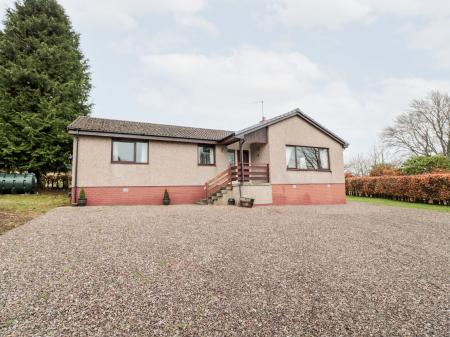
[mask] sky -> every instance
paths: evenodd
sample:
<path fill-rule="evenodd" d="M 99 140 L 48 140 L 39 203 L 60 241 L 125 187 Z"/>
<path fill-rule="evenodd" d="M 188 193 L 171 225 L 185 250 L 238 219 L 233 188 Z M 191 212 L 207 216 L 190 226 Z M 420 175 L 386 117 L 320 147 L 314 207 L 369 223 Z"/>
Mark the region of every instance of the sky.
<path fill-rule="evenodd" d="M 396 116 L 407 110 L 411 99 L 425 97 L 430 90 L 450 91 L 450 0 L 444 0 L 170 0 L 60 0 L 71 19 L 75 30 L 81 34 L 81 47 L 90 64 L 94 88 L 92 92 L 93 116 L 99 117 L 232 130 L 239 130 L 261 120 L 261 105 L 258 101 L 264 100 L 264 115 L 269 118 L 298 108 L 349 142 L 346 158 L 369 151 L 378 143 L 381 130 L 392 123 Z M 14 1 L 0 0 L 1 15 Z"/>

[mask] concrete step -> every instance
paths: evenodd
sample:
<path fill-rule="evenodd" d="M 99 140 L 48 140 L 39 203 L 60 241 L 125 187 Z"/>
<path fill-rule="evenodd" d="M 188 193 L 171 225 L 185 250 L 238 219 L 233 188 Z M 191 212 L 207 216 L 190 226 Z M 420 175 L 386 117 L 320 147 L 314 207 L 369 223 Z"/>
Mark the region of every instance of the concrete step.
<path fill-rule="evenodd" d="M 208 199 L 208 202 L 212 202 L 211 203 L 219 199 L 219 198 L 213 195 L 212 197 L 211 195 Z"/>
<path fill-rule="evenodd" d="M 202 200 L 196 203 L 197 204 L 201 205 L 212 204 L 210 205 L 219 204 L 226 204 L 228 199 L 224 202 L 223 200 L 226 199 L 226 194 L 231 193 L 229 192 L 233 190 L 233 186 L 226 186 L 221 189 L 210 196 L 206 199 L 202 199 Z"/>

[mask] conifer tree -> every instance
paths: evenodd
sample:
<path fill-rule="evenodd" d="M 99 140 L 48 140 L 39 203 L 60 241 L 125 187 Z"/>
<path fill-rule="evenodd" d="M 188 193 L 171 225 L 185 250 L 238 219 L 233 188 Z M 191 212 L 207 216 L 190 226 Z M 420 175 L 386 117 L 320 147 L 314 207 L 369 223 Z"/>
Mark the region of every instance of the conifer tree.
<path fill-rule="evenodd" d="M 0 169 L 11 171 L 30 171 L 38 175 L 50 172 L 62 172 L 67 170 L 69 164 L 72 145 L 71 137 L 67 134 L 67 127 L 77 116 L 90 114 L 89 92 L 91 88 L 88 62 L 81 51 L 79 41 L 79 35 L 73 29 L 71 23 L 62 6 L 55 0 L 20 0 L 15 3 L 13 8 L 7 9 L 4 27 L 0 32 Z"/>

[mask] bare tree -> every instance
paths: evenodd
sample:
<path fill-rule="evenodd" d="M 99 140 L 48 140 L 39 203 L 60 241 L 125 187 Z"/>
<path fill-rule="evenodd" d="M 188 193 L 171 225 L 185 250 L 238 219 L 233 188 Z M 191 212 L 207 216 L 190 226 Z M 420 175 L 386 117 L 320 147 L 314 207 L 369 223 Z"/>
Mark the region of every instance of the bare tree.
<path fill-rule="evenodd" d="M 374 166 L 379 165 L 388 164 L 393 167 L 397 167 L 401 164 L 402 160 L 398 156 L 393 154 L 384 147 L 375 145 L 371 151 L 366 154 L 359 153 L 354 156 L 348 160 L 345 164 L 345 171 L 350 172 L 356 176 L 368 176 Z"/>
<path fill-rule="evenodd" d="M 409 111 L 402 114 L 395 120 L 394 125 L 385 129 L 382 134 L 383 143 L 388 147 L 407 154 L 429 156 L 431 155 L 442 154 L 450 157 L 450 95 L 437 91 L 433 91 L 424 99 L 412 100 Z"/>
<path fill-rule="evenodd" d="M 353 175 L 358 176 L 365 176 L 369 175 L 370 171 L 372 165 L 370 159 L 363 155 L 364 154 L 359 153 L 351 158 L 350 160 L 346 162 L 345 167 L 345 171 L 347 172 L 351 172 Z"/>

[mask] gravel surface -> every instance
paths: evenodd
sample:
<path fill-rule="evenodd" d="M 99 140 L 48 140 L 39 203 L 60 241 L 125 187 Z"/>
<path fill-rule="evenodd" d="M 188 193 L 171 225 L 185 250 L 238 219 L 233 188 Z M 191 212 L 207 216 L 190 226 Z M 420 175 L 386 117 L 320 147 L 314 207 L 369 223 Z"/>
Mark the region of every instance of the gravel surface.
<path fill-rule="evenodd" d="M 259 207 L 253 209 L 213 206 L 154 206 L 59 208 L 0 237 L 0 336 L 391 336 L 449 336 L 449 238 L 450 216 L 444 213 L 353 203 L 339 206 Z"/>

